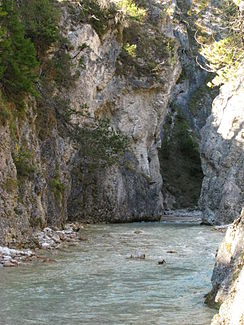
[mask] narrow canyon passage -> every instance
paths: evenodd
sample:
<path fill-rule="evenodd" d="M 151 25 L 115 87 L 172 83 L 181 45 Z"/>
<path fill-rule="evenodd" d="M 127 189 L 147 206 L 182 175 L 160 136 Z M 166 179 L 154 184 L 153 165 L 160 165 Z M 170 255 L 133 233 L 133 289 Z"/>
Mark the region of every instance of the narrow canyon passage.
<path fill-rule="evenodd" d="M 129 324 L 190 325 L 244 325 L 244 57 L 244 0 L 199 1 L 193 0 L 0 0 L 0 325 L 63 325 L 84 324 L 125 325 Z M 220 307 L 219 311 L 208 308 L 214 305 Z M 216 230 L 218 224 L 226 236 Z"/>
<path fill-rule="evenodd" d="M 163 180 L 163 185 L 162 190 L 164 198 L 164 208 L 169 209 L 194 208 L 196 209 L 200 195 L 203 177 L 203 172 L 201 167 L 201 163 L 199 147 L 199 140 L 194 132 L 190 127 L 189 123 L 182 113 L 179 111 L 173 114 L 171 113 L 167 115 L 161 134 L 162 144 L 158 151 L 160 166 L 160 170 Z"/>
<path fill-rule="evenodd" d="M 4 269 L 0 274 L 0 305 L 1 325 L 36 324 L 156 324 L 168 325 L 185 324 L 204 325 L 209 324 L 215 310 L 210 309 L 203 303 L 205 294 L 210 290 L 210 279 L 214 262 L 215 252 L 223 235 L 211 228 L 195 224 L 155 223 L 131 223 L 133 224 L 99 225 L 89 226 L 86 230 L 89 240 L 72 249 L 53 252 L 52 257 L 58 261 L 52 264 L 33 265 L 14 269 Z M 130 258 L 139 254 L 145 254 L 145 259 Z M 164 259 L 167 263 L 157 264 Z"/>

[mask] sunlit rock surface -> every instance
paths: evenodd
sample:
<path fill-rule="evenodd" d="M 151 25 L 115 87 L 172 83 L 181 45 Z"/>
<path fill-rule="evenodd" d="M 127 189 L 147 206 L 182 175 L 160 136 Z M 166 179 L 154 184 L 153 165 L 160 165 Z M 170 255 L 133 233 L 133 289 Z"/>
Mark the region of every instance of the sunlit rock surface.
<path fill-rule="evenodd" d="M 60 226 L 68 220 L 118 222 L 138 220 L 159 220 L 163 207 L 163 200 L 161 192 L 162 182 L 157 151 L 160 144 L 160 125 L 163 120 L 171 90 L 175 84 L 180 72 L 180 66 L 177 52 L 178 44 L 173 35 L 170 18 L 164 13 L 168 5 L 150 1 L 146 4 L 148 14 L 145 22 L 131 26 L 119 11 L 108 23 L 106 31 L 102 36 L 98 34 L 92 25 L 78 20 L 81 8 L 78 2 L 69 2 L 69 9 L 64 2 L 62 22 L 60 27 L 64 36 L 68 39 L 71 45 L 67 51 L 71 57 L 73 73 L 80 72 L 74 87 L 68 91 L 55 90 L 54 94 L 59 100 L 58 105 L 45 89 L 41 89 L 43 98 L 42 111 L 33 98 L 28 100 L 25 117 L 20 121 L 16 118 L 14 129 L 8 124 L 0 126 L 1 143 L 0 148 L 0 245 L 14 245 L 18 242 L 28 246 L 28 237 L 34 229 L 49 226 Z M 130 146 L 118 163 L 111 167 L 100 169 L 96 165 L 89 166 L 85 164 L 82 149 L 72 138 L 76 134 L 71 134 L 65 129 L 64 114 L 67 113 L 66 102 L 70 102 L 72 110 L 76 112 L 71 118 L 71 124 L 84 127 L 84 118 L 79 115 L 85 105 L 92 117 L 108 118 L 112 129 L 128 137 Z M 121 56 L 124 46 L 132 33 L 131 45 L 138 41 L 137 47 L 141 46 L 140 57 Z"/>
<path fill-rule="evenodd" d="M 231 325 L 239 325 L 244 324 L 244 210 L 243 208 L 241 215 L 228 229 L 225 237 L 219 248 L 216 262 L 212 277 L 212 282 L 213 288 L 210 294 L 211 299 L 214 299 L 216 303 L 221 305 L 219 312 L 213 319 L 211 324 L 214 325 L 226 324 Z"/>
<path fill-rule="evenodd" d="M 200 201 L 200 206 L 203 212 L 203 222 L 211 224 L 223 224 L 232 222 L 240 213 L 241 209 L 244 204 L 244 133 L 243 129 L 244 123 L 244 69 L 242 65 L 235 82 L 231 82 L 221 87 L 219 96 L 214 100 L 212 112 L 201 132 L 201 151 L 202 167 L 204 175 Z"/>

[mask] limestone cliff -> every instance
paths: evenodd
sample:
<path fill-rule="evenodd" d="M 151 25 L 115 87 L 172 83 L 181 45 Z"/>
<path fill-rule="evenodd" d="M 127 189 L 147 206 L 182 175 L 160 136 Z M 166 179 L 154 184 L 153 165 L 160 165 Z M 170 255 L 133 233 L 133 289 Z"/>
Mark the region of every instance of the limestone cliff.
<path fill-rule="evenodd" d="M 69 199 L 70 214 L 71 218 L 89 217 L 93 221 L 105 221 L 156 220 L 162 211 L 163 203 L 161 192 L 162 178 L 160 174 L 157 149 L 160 145 L 160 125 L 166 112 L 167 103 L 172 89 L 178 77 L 180 66 L 175 60 L 176 50 L 176 43 L 172 35 L 166 37 L 163 30 L 168 26 L 162 24 L 163 8 L 148 2 L 148 21 L 142 26 L 133 23 L 122 31 L 122 45 L 118 40 L 118 34 L 113 30 L 107 33 L 101 41 L 88 25 L 76 28 L 69 33 L 69 37 L 74 47 L 74 52 L 84 43 L 88 45 L 85 54 L 85 68 L 77 82 L 79 86 L 70 96 L 71 102 L 77 108 L 86 102 L 92 114 L 109 117 L 112 127 L 120 131 L 130 139 L 130 151 L 126 154 L 124 163 L 120 166 L 115 166 L 105 171 L 96 172 L 95 180 L 92 184 L 89 174 L 84 182 L 88 182 L 84 191 L 80 194 L 80 184 L 77 184 L 76 174 L 73 178 L 74 190 Z M 125 52 L 125 48 L 128 44 L 136 46 L 138 51 L 138 55 L 129 55 Z M 125 46 L 121 53 L 121 47 Z M 153 21 L 154 27 L 150 21 Z"/>
<path fill-rule="evenodd" d="M 150 1 L 138 11 L 143 19 L 136 17 L 125 7 L 117 8 L 115 3 L 90 1 L 86 7 L 86 1 L 61 3 L 62 11 L 60 29 L 65 40 L 58 48 L 51 48 L 47 59 L 39 71 L 42 82 L 38 85 L 39 96 L 35 99 L 30 97 L 26 102 L 24 115 L 10 113 L 11 118 L 5 118 L 5 112 L 11 106 L 1 101 L 0 188 L 0 244 L 12 245 L 22 241 L 23 245 L 32 229 L 48 225 L 59 226 L 68 219 L 89 222 L 105 221 L 114 222 L 141 220 L 157 220 L 163 208 L 163 201 L 161 192 L 162 178 L 160 174 L 157 150 L 160 144 L 160 126 L 166 111 L 167 103 L 180 71 L 177 53 L 177 43 L 172 33 L 169 17 L 165 11 L 172 3 L 162 5 L 155 1 Z M 109 164 L 102 166 L 99 146 L 92 140 L 97 152 L 90 145 L 93 129 L 99 142 L 99 134 L 109 149 L 109 141 L 119 142 L 119 137 L 125 137 L 128 143 L 125 151 L 114 162 L 108 154 Z M 62 65 L 68 57 L 71 65 Z"/>
<path fill-rule="evenodd" d="M 199 14 L 199 1 L 182 1 L 178 0 L 174 15 L 174 35 L 179 41 L 179 57 L 182 68 L 181 74 L 172 92 L 168 108 L 168 114 L 162 129 L 162 147 L 159 151 L 159 156 L 163 178 L 163 193 L 165 197 L 165 208 L 188 208 L 197 206 L 200 194 L 203 174 L 202 174 L 199 150 L 200 136 L 200 130 L 205 124 L 207 119 L 211 112 L 211 106 L 213 99 L 217 94 L 217 91 L 208 87 L 207 82 L 212 78 L 211 74 L 201 68 L 198 62 L 204 63 L 204 58 L 199 54 L 200 46 L 195 39 L 195 35 L 202 24 L 210 24 L 209 19 L 211 15 L 211 4 L 208 0 L 208 8 L 203 13 Z M 214 29 L 211 25 L 209 29 Z"/>
<path fill-rule="evenodd" d="M 244 210 L 243 208 L 241 215 L 228 229 L 225 237 L 219 248 L 216 262 L 213 273 L 212 280 L 213 289 L 208 297 L 208 301 L 212 299 L 220 306 L 219 314 L 215 315 L 212 321 L 212 325 L 224 324 L 233 325 L 244 324 L 244 248 Z"/>
<path fill-rule="evenodd" d="M 220 224 L 231 223 L 239 214 L 244 202 L 243 179 L 243 124 L 244 120 L 243 69 L 241 62 L 243 58 L 243 31 L 241 2 L 223 1 L 219 2 L 206 0 L 202 1 L 183 2 L 178 0 L 175 15 L 174 33 L 179 40 L 180 45 L 179 49 L 182 72 L 173 91 L 170 99 L 167 118 L 162 130 L 162 148 L 159 152 L 161 171 L 164 179 L 163 190 L 165 197 L 165 206 L 169 208 L 196 206 L 201 186 L 201 197 L 198 205 L 203 212 L 203 222 L 209 224 Z M 204 176 L 203 183 L 198 153 L 198 143 L 200 147 L 202 171 Z M 218 96 L 218 87 L 212 88 L 207 87 L 212 84 L 218 85 L 225 84 L 220 89 L 220 95 Z M 233 30 L 233 23 L 237 26 Z M 231 8 L 230 12 L 226 8 Z"/>
<path fill-rule="evenodd" d="M 200 206 L 203 211 L 203 222 L 211 224 L 220 224 L 231 223 L 239 214 L 244 203 L 244 186 L 243 182 L 244 174 L 244 136 L 243 132 L 244 118 L 244 71 L 242 66 L 239 71 L 236 80 L 228 83 L 221 87 L 219 96 L 214 101 L 211 115 L 208 119 L 206 124 L 201 131 L 201 157 L 204 176 L 200 200 Z"/>

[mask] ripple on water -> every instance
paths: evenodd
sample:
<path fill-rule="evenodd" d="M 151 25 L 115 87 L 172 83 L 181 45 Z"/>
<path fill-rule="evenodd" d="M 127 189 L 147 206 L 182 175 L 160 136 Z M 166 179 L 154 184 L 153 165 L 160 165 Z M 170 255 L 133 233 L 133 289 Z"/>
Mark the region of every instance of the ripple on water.
<path fill-rule="evenodd" d="M 208 227 L 193 225 L 161 223 L 136 223 L 116 225 L 97 225 L 91 226 L 86 230 L 89 237 L 89 242 L 83 242 L 78 246 L 69 251 L 55 252 L 56 264 L 35 265 L 13 269 L 5 269 L 0 271 L 0 325 L 45 324 L 51 325 L 74 324 L 148 324 L 171 325 L 205 325 L 209 324 L 214 312 L 203 304 L 203 296 L 210 288 L 210 280 L 214 262 L 214 254 L 224 234 L 214 232 Z M 147 255 L 145 260 L 131 259 L 127 256 L 138 253 Z M 166 264 L 159 265 L 158 260 L 166 259 Z"/>

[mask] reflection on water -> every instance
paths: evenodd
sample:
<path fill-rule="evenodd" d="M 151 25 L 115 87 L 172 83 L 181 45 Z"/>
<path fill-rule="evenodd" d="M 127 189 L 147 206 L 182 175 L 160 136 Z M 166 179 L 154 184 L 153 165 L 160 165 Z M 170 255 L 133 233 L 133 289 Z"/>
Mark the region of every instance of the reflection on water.
<path fill-rule="evenodd" d="M 47 325 L 78 324 L 145 324 L 176 325 L 208 325 L 215 311 L 208 308 L 203 304 L 203 295 L 210 290 L 210 280 L 214 262 L 215 251 L 223 235 L 215 232 L 209 227 L 179 224 L 155 223 L 136 223 L 132 224 L 106 225 L 94 225 L 85 230 L 89 238 L 89 242 L 83 242 L 78 246 L 65 251 L 54 252 L 57 263 L 53 264 L 42 264 L 12 269 L 0 269 L 0 324 L 8 325 L 43 324 Z M 146 255 L 146 260 L 138 260 L 127 258 L 132 254 L 142 253 Z M 165 258 L 166 264 L 161 265 L 157 262 Z"/>

